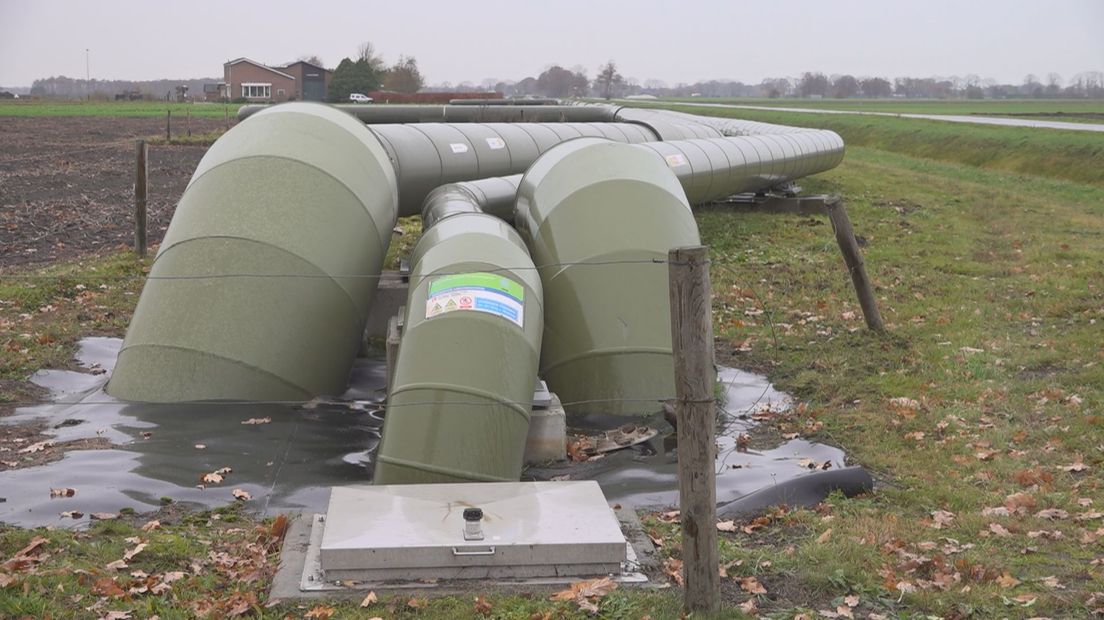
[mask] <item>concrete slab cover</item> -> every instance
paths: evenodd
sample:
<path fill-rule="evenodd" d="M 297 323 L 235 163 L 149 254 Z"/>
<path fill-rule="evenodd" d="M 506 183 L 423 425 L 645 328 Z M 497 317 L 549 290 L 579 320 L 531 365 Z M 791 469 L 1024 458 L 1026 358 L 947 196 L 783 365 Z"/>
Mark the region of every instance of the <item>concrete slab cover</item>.
<path fill-rule="evenodd" d="M 619 524 L 597 484 L 592 481 L 399 485 L 336 487 L 332 492 L 319 554 L 327 579 L 351 574 L 396 579 L 435 571 L 439 576 L 489 576 L 510 574 L 528 576 L 616 572 L 626 557 L 626 541 Z M 482 510 L 483 540 L 465 540 L 464 510 L 474 508 Z M 474 571 L 461 570 L 470 567 L 481 567 Z"/>

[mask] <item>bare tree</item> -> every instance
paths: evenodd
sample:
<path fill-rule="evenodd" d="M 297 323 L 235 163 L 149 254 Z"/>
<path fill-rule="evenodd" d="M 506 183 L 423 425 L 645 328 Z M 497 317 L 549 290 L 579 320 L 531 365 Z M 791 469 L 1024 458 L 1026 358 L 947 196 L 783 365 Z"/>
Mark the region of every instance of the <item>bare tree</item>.
<path fill-rule="evenodd" d="M 319 56 L 315 54 L 309 55 L 303 55 L 298 58 L 297 61 L 301 61 L 309 63 L 314 65 L 320 67 L 324 68 L 323 60 Z"/>
<path fill-rule="evenodd" d="M 594 88 L 604 99 L 609 100 L 620 88 L 624 81 L 613 60 L 609 60 L 606 64 L 599 68 L 599 72 L 594 82 Z"/>
<path fill-rule="evenodd" d="M 373 44 L 369 41 L 365 41 L 358 46 L 357 56 L 357 60 L 362 60 L 368 63 L 369 67 L 373 70 L 378 72 L 383 71 L 385 66 L 382 56 L 377 53 Z"/>
<path fill-rule="evenodd" d="M 855 97 L 859 92 L 859 83 L 852 75 L 842 75 L 836 77 L 832 85 L 832 96 L 836 98 L 848 98 Z"/>
<path fill-rule="evenodd" d="M 824 96 L 828 94 L 829 86 L 829 80 L 823 73 L 815 72 L 805 72 L 800 79 L 798 86 L 798 90 L 801 96 L 805 97 L 816 96 Z"/>

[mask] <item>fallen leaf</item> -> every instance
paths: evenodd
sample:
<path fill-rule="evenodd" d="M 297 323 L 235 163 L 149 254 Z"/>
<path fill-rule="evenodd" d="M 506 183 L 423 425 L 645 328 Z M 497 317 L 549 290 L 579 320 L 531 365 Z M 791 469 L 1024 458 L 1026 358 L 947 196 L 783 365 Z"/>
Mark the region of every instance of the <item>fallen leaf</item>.
<path fill-rule="evenodd" d="M 737 532 L 738 528 L 735 523 L 735 522 L 731 520 L 721 521 L 716 524 L 717 530 L 723 532 Z"/>
<path fill-rule="evenodd" d="M 415 598 L 411 598 L 406 601 L 406 606 L 412 609 L 418 609 L 423 606 L 425 606 L 423 602 Z"/>
<path fill-rule="evenodd" d="M 757 530 L 762 528 L 771 523 L 771 518 L 766 516 L 760 516 L 741 528 L 743 532 L 749 535 L 753 534 Z"/>
<path fill-rule="evenodd" d="M 116 571 L 125 569 L 129 567 L 124 560 L 116 560 L 109 563 L 103 567 L 107 570 L 114 570 Z"/>
<path fill-rule="evenodd" d="M 85 513 L 78 511 L 65 511 L 58 514 L 63 518 L 68 518 L 79 519 L 83 517 Z"/>
<path fill-rule="evenodd" d="M 50 488 L 50 498 L 61 497 L 72 497 L 76 494 L 76 490 L 72 488 Z"/>
<path fill-rule="evenodd" d="M 105 615 L 101 616 L 99 620 L 130 620 L 132 617 L 131 612 L 123 611 L 108 611 Z"/>
<path fill-rule="evenodd" d="M 930 513 L 932 517 L 932 522 L 930 526 L 934 529 L 941 529 L 952 523 L 955 518 L 955 514 L 948 511 L 940 510 L 935 510 Z"/>
<path fill-rule="evenodd" d="M 859 605 L 860 599 L 858 595 L 852 595 L 845 596 L 844 601 L 847 606 L 853 608 Z"/>
<path fill-rule="evenodd" d="M 1081 455 L 1078 455 L 1074 462 L 1068 465 L 1059 466 L 1059 469 L 1068 472 L 1082 472 L 1090 468 L 1089 466 L 1083 463 Z"/>
<path fill-rule="evenodd" d="M 667 523 L 674 523 L 679 521 L 680 517 L 680 510 L 673 510 L 659 514 L 657 518 L 661 521 Z"/>
<path fill-rule="evenodd" d="M 206 449 L 207 446 L 204 444 L 195 444 L 194 447 L 195 449 L 202 450 Z"/>
<path fill-rule="evenodd" d="M 1004 501 L 1004 506 L 1010 513 L 1025 513 L 1035 507 L 1036 503 L 1034 497 L 1027 493 L 1023 492 L 1017 492 L 1006 497 Z"/>
<path fill-rule="evenodd" d="M 5 588 L 14 583 L 15 579 L 11 576 L 5 573 L 0 573 L 0 589 Z"/>
<path fill-rule="evenodd" d="M 242 421 L 241 424 L 246 425 L 255 425 L 268 424 L 273 420 L 269 417 L 265 417 L 263 418 L 252 418 Z"/>
<path fill-rule="evenodd" d="M 759 612 L 757 605 L 757 600 L 753 597 L 738 605 L 740 609 L 744 614 L 751 616 L 757 616 Z"/>
<path fill-rule="evenodd" d="M 832 534 L 834 528 L 827 528 L 822 534 L 817 537 L 816 542 L 819 544 L 823 544 L 828 541 Z"/>
<path fill-rule="evenodd" d="M 364 598 L 360 603 L 360 607 L 367 607 L 374 604 L 378 601 L 378 597 L 374 591 L 370 591 Z"/>
<path fill-rule="evenodd" d="M 1067 519 L 1069 515 L 1067 511 L 1060 509 L 1052 508 L 1038 511 L 1034 517 L 1055 520 Z"/>
<path fill-rule="evenodd" d="M 202 476 L 201 481 L 207 484 L 217 484 L 223 482 L 223 476 L 217 473 L 207 473 Z"/>
<path fill-rule="evenodd" d="M 45 450 L 45 449 L 54 445 L 52 441 L 45 441 L 41 442 L 35 443 L 27 447 L 19 450 L 18 453 L 23 454 L 27 454 L 39 452 Z"/>
<path fill-rule="evenodd" d="M 675 583 L 680 586 L 684 586 L 683 568 L 683 564 L 682 560 L 675 558 L 666 558 L 663 563 L 663 572 Z"/>
<path fill-rule="evenodd" d="M 474 609 L 476 613 L 485 616 L 489 615 L 493 609 L 493 606 L 483 597 L 476 597 L 474 600 Z"/>
<path fill-rule="evenodd" d="M 89 515 L 91 519 L 96 520 L 113 520 L 118 518 L 120 516 L 116 513 L 95 512 Z"/>
<path fill-rule="evenodd" d="M 134 548 L 125 552 L 123 558 L 125 561 L 129 561 L 147 547 L 147 543 L 139 543 Z"/>
<path fill-rule="evenodd" d="M 150 520 L 141 527 L 141 530 L 145 532 L 149 532 L 154 530 L 160 527 L 160 522 L 157 520 Z"/>
<path fill-rule="evenodd" d="M 167 572 L 162 575 L 161 580 L 162 583 L 171 583 L 184 578 L 186 574 L 182 571 L 170 571 L 172 572 Z"/>
<path fill-rule="evenodd" d="M 1021 581 L 1013 577 L 1006 571 L 996 578 L 997 584 L 1006 589 L 1011 588 L 1021 583 Z"/>
<path fill-rule="evenodd" d="M 126 593 L 113 578 L 103 577 L 93 583 L 91 589 L 93 593 L 99 596 L 106 596 L 115 598 L 124 596 Z"/>
<path fill-rule="evenodd" d="M 746 592 L 750 594 L 766 594 L 767 592 L 766 588 L 753 576 L 743 578 L 739 579 L 740 587 Z"/>
<path fill-rule="evenodd" d="M 1048 576 L 1040 579 L 1041 582 L 1046 586 L 1053 589 L 1066 589 L 1066 586 L 1060 583 L 1056 576 Z"/>
<path fill-rule="evenodd" d="M 235 499 L 246 501 L 251 500 L 251 494 L 244 490 L 240 489 L 235 489 L 231 492 Z"/>
<path fill-rule="evenodd" d="M 327 620 L 333 616 L 335 609 L 332 607 L 320 604 L 309 610 L 305 615 L 306 618 L 313 618 L 319 620 Z"/>
<path fill-rule="evenodd" d="M 988 527 L 989 531 L 999 537 L 1007 537 L 1011 535 L 1009 531 L 1005 528 L 999 524 L 995 523 L 990 523 Z"/>

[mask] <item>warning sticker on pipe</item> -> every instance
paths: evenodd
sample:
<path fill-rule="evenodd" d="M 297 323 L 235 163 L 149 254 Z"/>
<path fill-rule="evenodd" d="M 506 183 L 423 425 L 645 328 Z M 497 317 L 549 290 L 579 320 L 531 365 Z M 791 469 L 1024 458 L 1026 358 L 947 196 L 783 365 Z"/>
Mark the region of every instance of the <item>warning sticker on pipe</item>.
<path fill-rule="evenodd" d="M 431 318 L 446 313 L 460 311 L 474 311 L 497 315 L 523 327 L 524 315 L 524 290 L 521 284 L 499 275 L 482 272 L 455 274 L 434 279 L 429 285 L 429 295 L 426 302 L 426 318 Z"/>

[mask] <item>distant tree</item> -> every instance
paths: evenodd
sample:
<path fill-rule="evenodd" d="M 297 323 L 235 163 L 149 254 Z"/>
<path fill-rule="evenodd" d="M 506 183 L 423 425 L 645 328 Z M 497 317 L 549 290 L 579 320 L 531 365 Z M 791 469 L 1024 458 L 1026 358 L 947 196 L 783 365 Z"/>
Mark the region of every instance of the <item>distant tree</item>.
<path fill-rule="evenodd" d="M 564 97 L 585 95 L 590 82 L 584 74 L 570 71 L 558 65 L 554 65 L 541 73 L 536 79 L 536 91 L 540 94 L 550 97 Z"/>
<path fill-rule="evenodd" d="M 424 86 L 425 81 L 418 68 L 415 57 L 400 56 L 398 61 L 383 74 L 383 85 L 386 90 L 405 93 L 416 93 Z"/>
<path fill-rule="evenodd" d="M 832 96 L 836 98 L 852 98 L 859 94 L 860 88 L 858 80 L 850 75 L 842 75 L 835 78 L 832 84 Z"/>
<path fill-rule="evenodd" d="M 793 85 L 788 78 L 766 78 L 760 83 L 759 87 L 760 95 L 772 98 L 786 97 L 792 94 L 793 90 Z"/>
<path fill-rule="evenodd" d="M 829 88 L 829 80 L 823 73 L 815 72 L 805 72 L 802 76 L 798 84 L 798 92 L 802 97 L 819 96 L 827 96 Z"/>
<path fill-rule="evenodd" d="M 358 46 L 357 57 L 357 61 L 364 61 L 370 68 L 378 73 L 382 73 L 385 68 L 384 62 L 382 56 L 377 53 L 373 44 L 369 41 L 365 41 Z"/>
<path fill-rule="evenodd" d="M 346 101 L 351 93 L 365 93 L 379 89 L 382 83 L 382 75 L 380 71 L 372 67 L 371 63 L 365 58 L 360 58 L 355 61 L 345 57 L 334 71 L 328 89 L 328 97 L 331 102 L 341 102 Z"/>
<path fill-rule="evenodd" d="M 594 88 L 597 93 L 608 101 L 613 95 L 617 94 L 624 81 L 613 60 L 610 60 L 599 68 L 599 72 L 594 81 Z"/>
<path fill-rule="evenodd" d="M 860 80 L 860 87 L 862 95 L 869 98 L 889 98 L 892 94 L 892 85 L 888 80 L 878 77 L 868 78 Z"/>
<path fill-rule="evenodd" d="M 320 67 L 324 68 L 325 66 L 322 59 L 317 55 L 303 55 L 298 58 L 297 61 L 301 61 L 309 63 L 314 65 Z M 293 64 L 292 62 L 287 64 Z"/>
<path fill-rule="evenodd" d="M 537 79 L 532 77 L 525 77 L 514 85 L 514 95 L 519 96 L 524 96 L 536 94 L 538 91 Z"/>
<path fill-rule="evenodd" d="M 1047 74 L 1047 84 L 1045 88 L 1045 94 L 1049 97 L 1058 97 L 1061 93 L 1062 79 L 1059 73 L 1052 72 Z"/>

